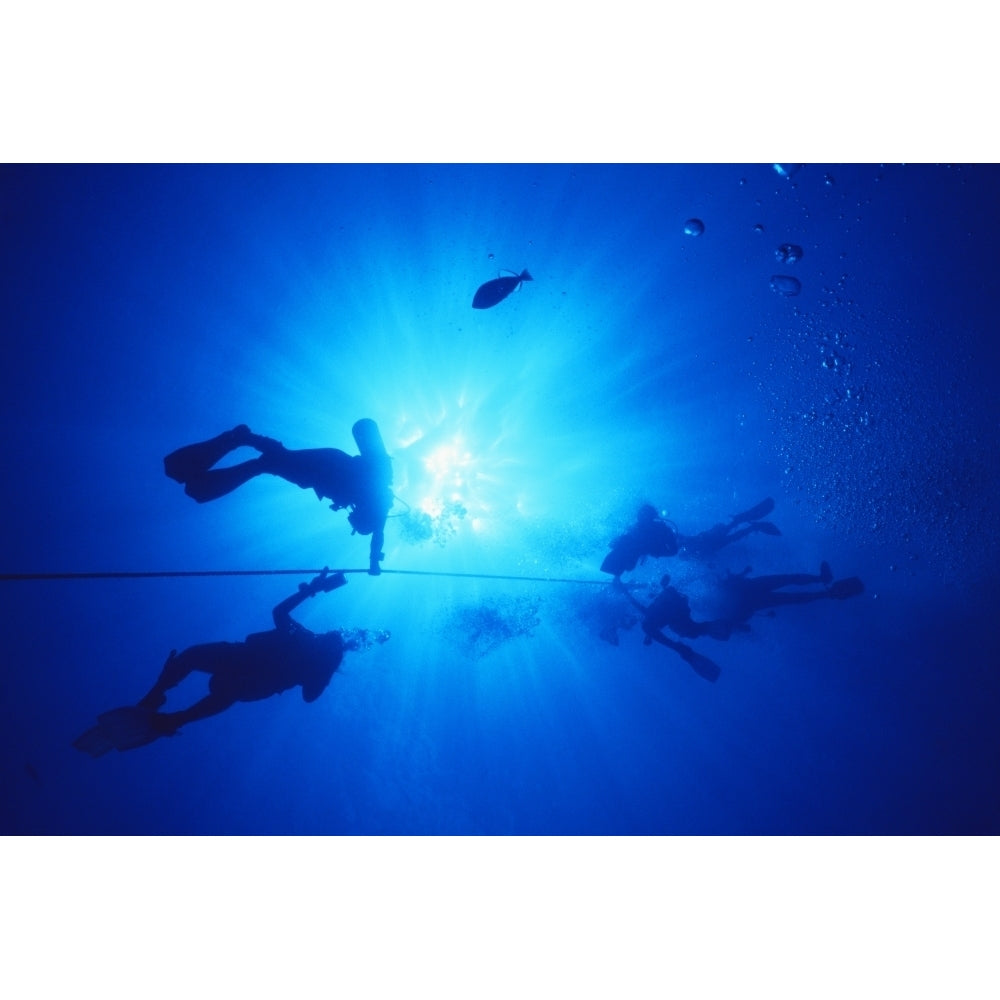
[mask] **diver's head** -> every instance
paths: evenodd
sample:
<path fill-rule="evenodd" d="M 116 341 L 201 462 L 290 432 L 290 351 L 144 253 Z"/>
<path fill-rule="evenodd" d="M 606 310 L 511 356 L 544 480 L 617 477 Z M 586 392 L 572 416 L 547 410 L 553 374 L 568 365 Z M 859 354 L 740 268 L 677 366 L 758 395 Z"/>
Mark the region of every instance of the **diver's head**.
<path fill-rule="evenodd" d="M 645 503 L 640 506 L 637 514 L 637 518 L 640 523 L 646 523 L 657 519 L 658 515 L 658 511 L 651 504 Z"/>

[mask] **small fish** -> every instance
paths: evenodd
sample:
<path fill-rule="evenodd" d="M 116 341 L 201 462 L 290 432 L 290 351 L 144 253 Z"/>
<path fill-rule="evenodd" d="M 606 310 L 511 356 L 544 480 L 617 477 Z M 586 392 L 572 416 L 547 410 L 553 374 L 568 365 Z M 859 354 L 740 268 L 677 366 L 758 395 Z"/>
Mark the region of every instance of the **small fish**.
<path fill-rule="evenodd" d="M 472 308 L 483 309 L 494 306 L 505 298 L 525 281 L 534 280 L 526 269 L 518 275 L 511 271 L 511 276 L 498 277 L 481 285 L 475 294 L 472 304 Z"/>

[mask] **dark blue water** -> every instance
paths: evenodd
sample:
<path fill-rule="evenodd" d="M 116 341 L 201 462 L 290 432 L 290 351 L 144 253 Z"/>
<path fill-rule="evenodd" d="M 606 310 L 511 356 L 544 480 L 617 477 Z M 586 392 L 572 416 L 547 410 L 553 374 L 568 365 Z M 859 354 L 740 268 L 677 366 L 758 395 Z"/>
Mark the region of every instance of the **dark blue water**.
<path fill-rule="evenodd" d="M 1000 831 L 997 600 L 998 419 L 995 329 L 998 168 L 990 166 L 806 165 L 788 177 L 760 164 L 697 166 L 4 167 L 0 172 L 3 500 L 2 573 L 366 567 L 367 542 L 309 492 L 264 476 L 214 502 L 198 506 L 162 473 L 166 453 L 244 422 L 292 448 L 355 448 L 349 428 L 361 416 L 376 419 L 394 461 L 398 502 L 386 529 L 384 575 L 350 574 L 347 587 L 304 604 L 296 617 L 314 631 L 356 626 L 390 630 L 387 644 L 347 656 L 324 696 L 307 706 L 295 690 L 188 726 L 175 738 L 94 760 L 71 746 L 100 713 L 146 692 L 169 651 L 268 629 L 272 607 L 309 576 L 3 581 L 2 832 L 10 834 L 994 834 Z M 612 646 L 599 635 L 615 600 L 598 569 L 610 542 L 649 501 L 688 534 L 705 529 L 771 495 L 781 536 L 751 535 L 708 563 L 651 560 L 631 577 L 645 586 L 669 570 L 699 617 L 708 617 L 715 578 L 726 570 L 816 573 L 824 558 L 838 577 L 861 576 L 863 596 L 781 609 L 729 641 L 694 640 L 722 669 L 714 685 L 632 627 Z M 506 268 L 535 278 L 492 309 L 472 310 L 475 288 Z M 193 680 L 175 694 L 183 702 L 201 696 Z"/>

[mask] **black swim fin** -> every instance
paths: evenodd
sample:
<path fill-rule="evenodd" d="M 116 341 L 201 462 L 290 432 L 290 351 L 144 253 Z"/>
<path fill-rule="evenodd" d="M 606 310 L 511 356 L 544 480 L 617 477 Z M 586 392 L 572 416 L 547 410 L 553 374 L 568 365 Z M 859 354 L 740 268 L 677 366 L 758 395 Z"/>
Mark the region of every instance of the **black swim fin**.
<path fill-rule="evenodd" d="M 717 680 L 721 673 L 721 668 L 712 660 L 696 651 L 686 644 L 669 639 L 660 632 L 654 636 L 665 645 L 677 652 L 695 671 L 702 678 L 713 683 Z"/>
<path fill-rule="evenodd" d="M 98 725 L 85 733 L 74 742 L 74 747 L 94 757 L 102 756 L 112 749 L 123 751 L 137 748 L 153 742 L 169 732 L 156 724 L 159 717 L 155 712 L 136 706 L 125 706 L 101 714 L 98 718 Z"/>
<path fill-rule="evenodd" d="M 775 501 L 771 498 L 767 498 L 754 507 L 742 513 L 731 516 L 731 520 L 734 525 L 746 522 L 752 522 L 764 517 L 774 509 Z"/>
<path fill-rule="evenodd" d="M 753 526 L 755 530 L 773 536 L 781 536 L 781 531 L 777 526 L 770 522 L 765 521 L 755 522 Z"/>
<path fill-rule="evenodd" d="M 707 657 L 694 651 L 691 647 L 679 643 L 676 650 L 681 656 L 695 671 L 699 676 L 708 681 L 714 683 L 721 674 L 721 668 L 713 661 Z"/>
<path fill-rule="evenodd" d="M 114 748 L 114 744 L 106 737 L 103 728 L 99 725 L 89 730 L 73 741 L 73 747 L 95 758 L 103 756 Z"/>

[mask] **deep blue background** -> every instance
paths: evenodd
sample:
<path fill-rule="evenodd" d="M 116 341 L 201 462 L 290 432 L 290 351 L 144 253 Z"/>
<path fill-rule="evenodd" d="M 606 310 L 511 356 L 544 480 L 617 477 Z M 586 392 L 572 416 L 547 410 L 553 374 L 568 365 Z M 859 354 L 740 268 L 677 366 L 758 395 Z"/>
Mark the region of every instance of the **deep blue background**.
<path fill-rule="evenodd" d="M 140 697 L 170 650 L 268 628 L 271 608 L 300 582 L 293 577 L 3 582 L 2 833 L 895 834 L 1000 832 L 997 609 L 996 186 L 995 166 L 808 165 L 786 178 L 762 164 L 696 166 L 7 166 L 0 169 L 0 321 L 3 327 L 3 528 L 0 572 L 364 567 L 367 545 L 310 493 L 263 478 L 214 503 L 198 507 L 161 473 L 163 454 L 242 422 L 291 446 L 353 449 L 349 426 L 361 415 L 377 419 L 396 466 L 396 493 L 416 509 L 458 502 L 467 515 L 437 517 L 437 539 L 417 543 L 401 517 L 388 522 L 385 568 L 595 580 L 609 541 L 648 500 L 691 533 L 772 495 L 781 538 L 754 536 L 708 568 L 672 561 L 646 566 L 640 580 L 673 571 L 700 615 L 716 571 L 815 572 L 821 559 L 867 583 L 862 598 L 786 609 L 728 643 L 698 642 L 724 669 L 718 684 L 706 684 L 674 655 L 626 631 L 616 649 L 598 638 L 605 591 L 597 586 L 414 575 L 352 576 L 348 587 L 303 606 L 299 619 L 315 630 L 356 625 L 390 629 L 386 646 L 348 657 L 326 694 L 310 707 L 294 692 L 190 726 L 176 739 L 94 761 L 70 746 L 100 711 Z M 474 289 L 501 269 L 527 267 L 536 279 L 492 310 L 471 310 Z M 801 280 L 800 296 L 780 297 L 768 285 L 781 272 Z M 774 251 L 786 241 L 803 246 L 803 260 L 780 266 Z M 683 234 L 688 217 L 705 221 L 701 237 Z"/>

